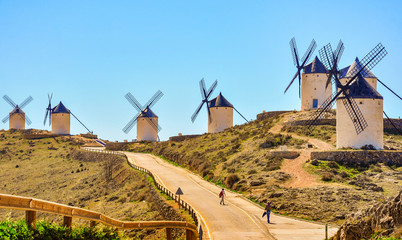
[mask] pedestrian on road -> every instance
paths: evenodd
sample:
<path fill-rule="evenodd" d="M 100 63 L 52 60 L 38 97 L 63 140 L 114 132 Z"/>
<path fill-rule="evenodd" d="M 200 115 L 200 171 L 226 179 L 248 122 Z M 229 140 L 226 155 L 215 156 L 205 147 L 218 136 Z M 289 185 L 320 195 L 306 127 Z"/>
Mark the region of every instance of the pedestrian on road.
<path fill-rule="evenodd" d="M 270 223 L 270 218 L 271 204 L 272 203 L 268 202 L 265 208 L 265 210 L 262 216 L 263 218 L 266 214 L 267 216 L 267 222 Z"/>
<path fill-rule="evenodd" d="M 219 196 L 221 199 L 220 203 L 221 205 L 225 205 L 224 200 L 224 198 L 226 194 L 225 195 L 225 191 L 226 190 L 222 189 L 219 195 Z"/>

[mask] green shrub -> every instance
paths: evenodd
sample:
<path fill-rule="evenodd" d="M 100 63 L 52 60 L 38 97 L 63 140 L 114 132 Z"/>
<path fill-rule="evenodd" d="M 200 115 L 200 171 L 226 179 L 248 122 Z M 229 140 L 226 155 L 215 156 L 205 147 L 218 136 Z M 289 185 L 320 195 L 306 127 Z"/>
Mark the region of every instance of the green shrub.
<path fill-rule="evenodd" d="M 97 228 L 92 228 L 83 226 L 72 228 L 57 225 L 47 222 L 41 221 L 37 222 L 35 229 L 28 227 L 24 220 L 16 222 L 10 221 L 6 221 L 0 222 L 0 239 L 55 239 L 82 240 L 86 239 L 93 240 L 116 239 L 121 239 L 118 235 L 118 233 L 109 228 L 105 228 L 101 229 Z"/>
<path fill-rule="evenodd" d="M 322 178 L 320 178 L 324 181 L 332 181 L 334 177 L 334 175 L 332 173 L 326 172 L 322 174 Z"/>
<path fill-rule="evenodd" d="M 227 177 L 226 178 L 224 182 L 227 187 L 231 188 L 233 185 L 234 184 L 238 181 L 240 180 L 240 179 L 237 174 L 232 174 Z"/>

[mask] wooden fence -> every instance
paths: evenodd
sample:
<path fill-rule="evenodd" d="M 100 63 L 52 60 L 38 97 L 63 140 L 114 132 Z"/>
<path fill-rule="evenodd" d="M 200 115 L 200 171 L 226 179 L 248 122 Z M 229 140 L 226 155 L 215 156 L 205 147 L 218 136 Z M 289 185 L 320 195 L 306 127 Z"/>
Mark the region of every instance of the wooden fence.
<path fill-rule="evenodd" d="M 95 152 L 119 155 L 126 158 L 128 164 L 132 167 L 149 175 L 153 180 L 157 188 L 173 199 L 176 202 L 191 215 L 197 227 L 197 232 L 201 235 L 200 239 L 202 239 L 202 229 L 199 215 L 198 214 L 191 205 L 187 203 L 187 202 L 181 199 L 179 199 L 179 196 L 175 194 L 157 181 L 152 172 L 147 169 L 141 167 L 134 164 L 129 161 L 125 153 L 120 151 L 114 151 L 102 150 L 90 148 L 82 148 L 85 150 Z"/>
<path fill-rule="evenodd" d="M 61 204 L 38 199 L 4 194 L 0 194 L 0 208 L 7 208 L 21 210 L 26 210 L 26 223 L 32 227 L 35 227 L 36 219 L 36 211 L 55 214 L 64 216 L 63 221 L 63 225 L 71 227 L 72 223 L 72 218 L 78 218 L 85 219 L 90 221 L 90 226 L 94 226 L 99 223 L 120 229 L 133 229 L 156 228 L 166 228 L 167 239 L 172 239 L 172 229 L 177 228 L 182 228 L 186 229 L 186 240 L 195 240 L 198 234 L 196 225 L 181 221 L 137 221 L 133 222 L 117 220 L 96 212 L 84 209 Z"/>

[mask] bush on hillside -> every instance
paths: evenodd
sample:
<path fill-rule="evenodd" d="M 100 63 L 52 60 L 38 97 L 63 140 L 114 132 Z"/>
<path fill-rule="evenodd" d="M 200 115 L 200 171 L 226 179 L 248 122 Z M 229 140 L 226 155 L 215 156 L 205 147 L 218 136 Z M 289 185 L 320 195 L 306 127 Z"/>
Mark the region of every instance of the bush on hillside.
<path fill-rule="evenodd" d="M 85 240 L 89 239 L 92 240 L 121 239 L 117 232 L 109 228 L 105 228 L 101 229 L 97 228 L 91 228 L 83 226 L 71 228 L 52 224 L 52 223 L 41 221 L 37 222 L 35 229 L 28 227 L 24 220 L 16 222 L 10 221 L 6 221 L 0 222 L 0 239 L 58 239 Z"/>

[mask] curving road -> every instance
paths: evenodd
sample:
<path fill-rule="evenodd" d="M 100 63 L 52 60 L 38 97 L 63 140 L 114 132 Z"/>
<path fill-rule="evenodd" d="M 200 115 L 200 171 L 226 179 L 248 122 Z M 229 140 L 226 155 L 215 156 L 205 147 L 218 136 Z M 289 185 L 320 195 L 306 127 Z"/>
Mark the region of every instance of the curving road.
<path fill-rule="evenodd" d="M 289 218 L 276 215 L 272 215 L 271 220 L 272 224 L 268 224 L 265 219 L 261 218 L 263 211 L 261 207 L 245 199 L 239 194 L 230 192 L 226 192 L 226 206 L 220 205 L 218 195 L 220 191 L 219 187 L 206 181 L 200 177 L 183 168 L 174 166 L 159 158 L 150 154 L 134 153 L 125 152 L 129 160 L 134 164 L 150 170 L 162 185 L 174 192 L 180 187 L 184 193 L 182 198 L 196 209 L 202 217 L 204 225 L 204 239 L 228 239 L 232 240 L 239 239 L 243 240 L 248 239 L 279 239 L 294 240 L 298 239 L 321 240 L 325 237 L 325 228 L 323 225 Z M 329 228 L 330 237 L 336 232 L 337 228 Z"/>

